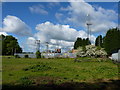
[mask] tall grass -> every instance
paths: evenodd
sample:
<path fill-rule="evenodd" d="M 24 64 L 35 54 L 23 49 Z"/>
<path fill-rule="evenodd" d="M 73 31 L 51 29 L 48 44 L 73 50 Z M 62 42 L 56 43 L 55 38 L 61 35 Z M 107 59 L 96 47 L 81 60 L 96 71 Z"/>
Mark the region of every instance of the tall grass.
<path fill-rule="evenodd" d="M 9 58 L 3 57 L 3 78 L 3 84 L 18 84 L 22 83 L 23 84 L 29 81 L 28 84 L 31 84 L 31 82 L 40 83 L 40 84 L 45 83 L 53 82 L 58 84 L 61 83 L 74 81 L 77 82 L 87 82 L 96 80 L 101 79 L 117 79 L 118 77 L 118 70 L 117 65 L 113 64 L 109 59 L 101 60 L 103 59 L 87 58 L 80 58 L 78 59 L 82 61 L 80 62 L 74 62 L 74 59 L 67 58 L 65 59 L 39 59 L 21 58 Z M 23 77 L 28 77 L 24 79 Z M 86 60 L 90 59 L 89 60 L 89 61 Z M 22 82 L 19 82 L 20 81 Z"/>

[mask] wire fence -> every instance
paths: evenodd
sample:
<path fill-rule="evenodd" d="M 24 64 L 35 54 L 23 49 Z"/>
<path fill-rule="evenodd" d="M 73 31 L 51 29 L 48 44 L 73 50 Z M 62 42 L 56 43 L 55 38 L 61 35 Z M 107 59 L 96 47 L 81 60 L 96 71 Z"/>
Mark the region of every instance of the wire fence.
<path fill-rule="evenodd" d="M 41 57 L 44 58 L 76 58 L 76 54 L 72 53 L 41 53 Z M 25 58 L 25 55 L 28 55 L 29 58 L 36 58 L 36 55 L 34 54 L 27 53 L 29 54 L 25 53 L 16 53 L 13 55 L 17 55 L 21 58 Z"/>

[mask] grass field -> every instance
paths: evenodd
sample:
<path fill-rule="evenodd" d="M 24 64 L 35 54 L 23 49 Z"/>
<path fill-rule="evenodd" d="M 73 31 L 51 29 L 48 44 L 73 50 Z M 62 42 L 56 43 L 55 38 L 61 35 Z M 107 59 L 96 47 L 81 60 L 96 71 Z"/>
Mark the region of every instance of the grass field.
<path fill-rule="evenodd" d="M 88 86 L 92 88 L 102 88 L 100 85 L 104 86 L 103 83 L 104 82 L 108 83 L 105 85 L 108 85 L 110 81 L 110 85 L 114 85 L 112 83 L 118 80 L 118 70 L 119 72 L 117 65 L 112 63 L 113 62 L 108 59 L 104 59 L 86 58 L 81 58 L 77 59 L 82 61 L 80 62 L 74 62 L 74 59 L 68 59 L 70 58 L 62 59 L 33 59 L 27 58 L 29 59 L 23 58 L 11 58 L 3 57 L 2 65 L 3 67 L 3 72 L 2 70 L 3 78 L 3 88 L 10 87 L 8 88 L 16 86 L 18 87 L 22 86 L 23 88 L 24 86 L 28 88 L 28 86 L 43 88 L 44 87 L 65 87 L 69 88 L 73 87 L 78 88 L 88 88 Z M 110 87 L 113 88 L 117 86 L 115 86 Z M 107 87 L 108 89 L 108 86 Z"/>

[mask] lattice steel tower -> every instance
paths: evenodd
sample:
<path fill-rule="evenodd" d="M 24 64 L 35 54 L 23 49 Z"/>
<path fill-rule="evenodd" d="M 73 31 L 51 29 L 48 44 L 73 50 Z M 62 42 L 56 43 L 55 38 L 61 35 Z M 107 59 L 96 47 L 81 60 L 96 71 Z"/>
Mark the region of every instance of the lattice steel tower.
<path fill-rule="evenodd" d="M 36 46 L 36 51 L 40 51 L 40 40 L 36 40 L 35 42 Z"/>
<path fill-rule="evenodd" d="M 91 36 L 91 32 L 90 27 L 92 24 L 90 20 L 91 20 L 90 17 L 89 13 L 88 15 L 87 13 L 87 18 L 86 22 L 87 28 L 87 37 L 90 41 Z"/>

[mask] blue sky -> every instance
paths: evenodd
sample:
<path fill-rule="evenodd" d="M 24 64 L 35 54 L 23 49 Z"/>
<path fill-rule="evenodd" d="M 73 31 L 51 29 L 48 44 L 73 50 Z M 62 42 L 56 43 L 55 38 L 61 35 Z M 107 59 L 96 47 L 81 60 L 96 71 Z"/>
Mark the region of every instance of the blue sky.
<path fill-rule="evenodd" d="M 90 15 L 90 20 L 93 25 L 91 27 L 92 34 L 91 37 L 91 41 L 94 42 L 96 37 L 100 34 L 104 36 L 106 32 L 109 28 L 116 27 L 117 25 L 118 17 L 117 19 L 118 9 L 118 3 L 108 2 L 94 2 L 88 3 L 84 2 L 83 4 L 81 3 L 58 2 L 16 2 L 18 3 L 10 2 L 4 2 L 2 6 L 2 14 L 3 30 L 2 32 L 9 34 L 7 35 L 12 35 L 18 38 L 19 43 L 21 47 L 22 47 L 24 51 L 31 51 L 35 49 L 33 44 L 36 38 L 41 40 L 41 48 L 46 48 L 44 47 L 43 47 L 45 42 L 48 41 L 50 44 L 50 48 L 52 49 L 59 44 L 60 47 L 73 47 L 73 43 L 76 39 L 77 37 L 86 38 L 87 34 L 87 29 L 85 25 L 87 14 L 88 12 Z"/>

